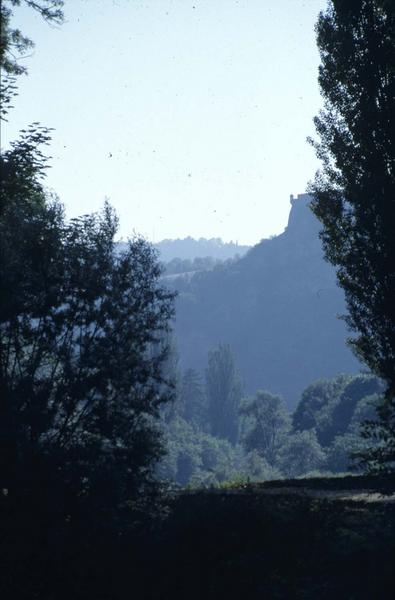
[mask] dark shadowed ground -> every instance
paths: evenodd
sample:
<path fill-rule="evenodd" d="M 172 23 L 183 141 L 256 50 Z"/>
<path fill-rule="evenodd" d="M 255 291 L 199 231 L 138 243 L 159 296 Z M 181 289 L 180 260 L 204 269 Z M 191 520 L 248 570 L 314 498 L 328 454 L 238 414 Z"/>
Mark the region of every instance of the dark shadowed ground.
<path fill-rule="evenodd" d="M 390 478 L 348 477 L 342 478 L 301 480 L 272 482 L 244 486 L 237 489 L 183 492 L 175 499 L 173 513 L 164 529 L 155 572 L 160 573 L 161 589 L 154 590 L 151 598 L 277 598 L 327 600 L 393 599 L 394 595 L 394 562 L 395 484 Z"/>
<path fill-rule="evenodd" d="M 82 523 L 69 530 L 48 526 L 46 515 L 14 514 L 2 504 L 0 549 L 1 597 L 48 600 L 78 599 L 91 600 L 136 599 L 140 600 L 209 599 L 278 600 L 394 600 L 395 481 L 389 477 L 345 477 L 279 481 L 223 489 L 180 491 L 172 496 L 168 517 L 154 527 L 147 522 L 131 533 L 115 537 L 103 527 L 88 531 Z"/>

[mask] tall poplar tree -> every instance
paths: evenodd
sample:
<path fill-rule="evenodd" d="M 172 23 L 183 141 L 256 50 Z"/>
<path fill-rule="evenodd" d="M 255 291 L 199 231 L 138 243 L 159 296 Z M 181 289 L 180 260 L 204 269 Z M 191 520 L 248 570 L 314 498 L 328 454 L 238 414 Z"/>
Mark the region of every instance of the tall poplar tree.
<path fill-rule="evenodd" d="M 385 400 L 379 409 L 379 423 L 366 425 L 364 436 L 376 438 L 379 443 L 364 460 L 373 469 L 393 466 L 395 458 L 395 158 L 395 3 L 391 0 L 330 0 L 327 10 L 320 14 L 316 28 L 318 46 L 321 58 L 318 78 L 325 105 L 315 120 L 318 141 L 312 142 L 323 165 L 310 189 L 313 196 L 312 209 L 323 225 L 321 234 L 326 258 L 337 267 L 338 282 L 345 292 L 347 308 L 346 322 L 355 335 L 349 342 L 356 353 L 386 384 Z"/>
<path fill-rule="evenodd" d="M 206 370 L 206 386 L 208 405 L 208 416 L 210 423 L 212 435 L 222 438 L 228 439 L 231 443 L 236 443 L 238 435 L 238 412 L 242 394 L 242 387 L 240 377 L 235 366 L 233 354 L 229 345 L 218 344 L 220 345 L 209 352 L 208 359 L 208 366 Z"/>

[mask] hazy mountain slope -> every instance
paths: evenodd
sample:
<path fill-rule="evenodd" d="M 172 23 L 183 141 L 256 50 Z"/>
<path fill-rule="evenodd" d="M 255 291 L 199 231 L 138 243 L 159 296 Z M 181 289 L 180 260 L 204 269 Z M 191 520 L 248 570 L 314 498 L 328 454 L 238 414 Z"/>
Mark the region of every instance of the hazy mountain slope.
<path fill-rule="evenodd" d="M 160 260 L 164 262 L 168 262 L 174 258 L 187 259 L 192 260 L 197 257 L 212 257 L 217 259 L 226 260 L 237 255 L 241 256 L 245 254 L 250 247 L 231 242 L 227 243 L 218 238 L 207 239 L 203 238 L 197 240 L 190 237 L 182 239 L 166 239 L 153 245 L 159 250 L 160 256 Z"/>
<path fill-rule="evenodd" d="M 343 294 L 336 284 L 334 269 L 323 260 L 321 244 L 318 238 L 319 224 L 306 205 L 307 196 L 299 196 L 293 203 L 288 226 L 284 233 L 273 239 L 264 241 L 254 247 L 240 260 L 197 275 L 190 280 L 176 280 L 174 284 L 180 292 L 177 302 L 177 316 L 175 325 L 182 365 L 186 367 L 205 368 L 208 350 L 220 342 L 226 342 L 232 346 L 248 392 L 263 388 L 283 394 L 289 406 L 294 406 L 303 388 L 320 377 L 330 377 L 341 372 L 356 372 L 361 367 L 344 343 L 347 336 L 345 325 L 335 315 L 345 313 Z"/>

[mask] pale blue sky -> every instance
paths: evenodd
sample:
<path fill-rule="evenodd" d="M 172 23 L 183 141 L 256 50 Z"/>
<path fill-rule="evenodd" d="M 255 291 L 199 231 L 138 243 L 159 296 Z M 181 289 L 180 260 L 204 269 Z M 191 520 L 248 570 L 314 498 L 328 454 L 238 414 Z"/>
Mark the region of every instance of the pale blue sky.
<path fill-rule="evenodd" d="M 36 42 L 35 54 L 25 60 L 30 75 L 20 78 L 18 98 L 1 135 L 3 147 L 18 134 L 19 130 L 35 120 L 55 129 L 49 153 L 53 156 L 47 182 L 65 204 L 69 217 L 98 210 L 107 196 L 121 218 L 120 236 L 126 237 L 135 231 L 155 240 L 179 237 L 217 237 L 251 244 L 284 230 L 289 212 L 289 195 L 303 192 L 319 164 L 305 139 L 314 132 L 312 119 L 321 104 L 317 82 L 318 53 L 315 44 L 314 25 L 319 11 L 325 8 L 324 0 L 65 0 L 66 23 L 59 28 L 51 28 L 30 10 L 16 8 L 14 24 Z"/>

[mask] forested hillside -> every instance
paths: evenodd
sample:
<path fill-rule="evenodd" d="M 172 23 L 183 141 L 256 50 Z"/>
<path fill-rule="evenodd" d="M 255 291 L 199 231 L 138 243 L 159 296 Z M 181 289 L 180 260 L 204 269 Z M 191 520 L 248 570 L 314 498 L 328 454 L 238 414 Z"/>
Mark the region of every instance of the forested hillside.
<path fill-rule="evenodd" d="M 337 316 L 345 312 L 343 293 L 337 285 L 334 270 L 323 258 L 321 243 L 318 237 L 319 224 L 307 205 L 309 198 L 306 194 L 293 199 L 288 225 L 284 233 L 272 239 L 264 240 L 253 248 L 243 257 L 232 263 L 218 266 L 211 271 L 198 273 L 189 280 L 181 278 L 172 281 L 179 293 L 177 303 L 175 328 L 182 367 L 201 369 L 205 366 L 208 351 L 218 343 L 228 343 L 234 352 L 247 392 L 263 389 L 282 394 L 290 408 L 294 407 L 303 389 L 313 381 L 323 377 L 332 377 L 341 372 L 357 372 L 361 367 L 346 345 L 347 331 L 345 325 Z"/>
<path fill-rule="evenodd" d="M 249 250 L 250 246 L 244 245 L 240 245 L 236 242 L 224 242 L 219 238 L 208 239 L 204 238 L 194 239 L 190 236 L 183 239 L 166 239 L 154 244 L 155 248 L 159 251 L 160 260 L 164 262 L 169 262 L 175 258 L 192 260 L 196 258 L 201 258 L 210 257 L 220 260 L 226 260 L 237 255 L 242 256 Z"/>

